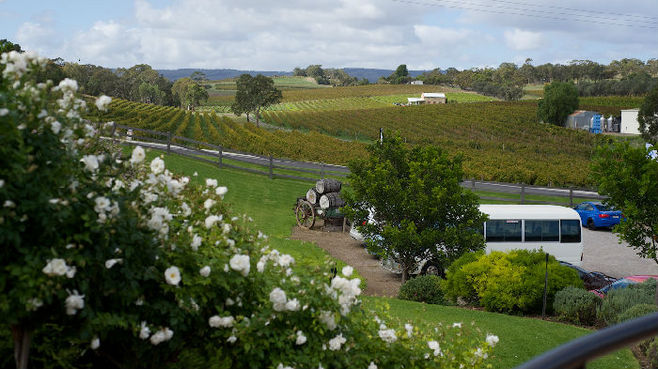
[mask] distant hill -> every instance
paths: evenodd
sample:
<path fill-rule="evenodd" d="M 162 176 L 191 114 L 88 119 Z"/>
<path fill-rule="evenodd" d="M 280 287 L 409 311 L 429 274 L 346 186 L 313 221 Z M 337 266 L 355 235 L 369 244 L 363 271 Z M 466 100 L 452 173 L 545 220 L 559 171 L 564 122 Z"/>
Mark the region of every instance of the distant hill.
<path fill-rule="evenodd" d="M 356 68 L 343 68 L 344 71 L 351 76 L 355 77 L 359 79 L 364 78 L 368 79 L 372 83 L 376 82 L 381 77 L 387 77 L 392 74 L 396 70 L 382 69 Z M 409 70 L 409 75 L 413 77 L 420 75 L 427 71 L 419 70 Z"/>
<path fill-rule="evenodd" d="M 230 69 L 203 69 L 186 68 L 182 69 L 176 69 L 172 70 L 166 69 L 160 69 L 156 71 L 169 80 L 174 81 L 181 78 L 188 77 L 195 71 L 200 71 L 204 73 L 208 80 L 220 80 L 237 77 L 245 73 L 253 76 L 260 74 L 267 76 L 291 76 L 293 72 L 275 71 L 249 71 Z"/>
<path fill-rule="evenodd" d="M 203 69 L 186 68 L 182 69 L 160 69 L 156 71 L 169 80 L 174 81 L 181 78 L 188 77 L 195 71 L 200 71 L 204 73 L 209 80 L 220 80 L 237 77 L 242 74 L 246 73 L 254 76 L 258 74 L 262 74 L 266 76 L 291 76 L 293 72 L 279 71 L 248 71 L 232 69 Z M 365 78 L 374 83 L 381 77 L 386 77 L 393 73 L 395 70 L 381 69 L 357 68 L 343 68 L 346 73 L 359 79 Z M 425 72 L 421 70 L 409 70 L 410 76 L 415 77 Z"/>

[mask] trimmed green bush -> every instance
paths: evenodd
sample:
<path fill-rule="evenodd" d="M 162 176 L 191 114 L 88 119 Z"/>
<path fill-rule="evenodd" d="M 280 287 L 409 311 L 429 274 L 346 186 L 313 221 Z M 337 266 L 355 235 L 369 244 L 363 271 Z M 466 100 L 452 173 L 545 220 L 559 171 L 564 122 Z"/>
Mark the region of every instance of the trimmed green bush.
<path fill-rule="evenodd" d="M 461 266 L 458 273 L 449 274 L 447 278 L 447 285 L 455 288 L 450 291 L 450 296 L 463 292 L 469 294 L 475 291 L 479 304 L 488 310 L 507 313 L 536 313 L 542 310 L 545 268 L 545 254 L 538 250 L 514 250 L 509 253 L 493 252 L 487 255 L 481 255 L 474 261 Z M 551 309 L 554 295 L 560 290 L 568 286 L 582 287 L 583 285 L 575 270 L 561 265 L 551 255 L 548 265 L 548 274 L 547 307 Z"/>
<path fill-rule="evenodd" d="M 658 312 L 658 305 L 654 304 L 638 304 L 628 309 L 623 313 L 618 316 L 617 322 L 620 323 L 626 321 L 631 320 L 650 314 Z"/>
<path fill-rule="evenodd" d="M 568 287 L 556 293 L 553 305 L 555 314 L 559 319 L 582 325 L 594 325 L 596 321 L 597 306 L 600 304 L 601 300 L 598 296 L 584 289 L 572 287 Z"/>
<path fill-rule="evenodd" d="M 655 281 L 651 280 L 644 283 L 620 289 L 613 290 L 608 292 L 602 303 L 597 310 L 597 319 L 607 325 L 613 325 L 618 323 L 621 315 L 634 306 L 641 304 L 653 304 L 655 299 Z"/>
<path fill-rule="evenodd" d="M 476 261 L 480 257 L 484 255 L 484 252 L 477 252 L 473 253 L 466 253 L 456 260 L 447 268 L 446 275 L 446 280 L 443 281 L 442 286 L 445 296 L 452 301 L 456 302 L 459 297 L 469 303 L 478 303 L 478 298 L 477 293 L 473 287 L 472 283 L 468 280 L 467 275 L 462 269 L 463 266 Z"/>
<path fill-rule="evenodd" d="M 647 358 L 651 365 L 651 368 L 658 368 L 658 340 L 652 339 L 646 346 L 645 353 Z"/>
<path fill-rule="evenodd" d="M 441 287 L 441 283 L 442 281 L 440 277 L 433 275 L 423 275 L 409 280 L 401 286 L 398 296 L 401 299 L 428 303 L 429 304 L 445 304 L 445 301 Z"/>

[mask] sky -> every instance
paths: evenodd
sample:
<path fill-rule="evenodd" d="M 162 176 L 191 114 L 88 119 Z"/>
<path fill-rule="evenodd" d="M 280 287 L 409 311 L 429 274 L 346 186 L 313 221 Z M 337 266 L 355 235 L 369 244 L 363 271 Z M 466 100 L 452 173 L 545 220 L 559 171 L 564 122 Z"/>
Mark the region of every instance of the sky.
<path fill-rule="evenodd" d="M 49 58 L 60 57 L 67 61 L 116 68 L 145 63 L 157 69 L 196 68 L 228 68 L 244 70 L 290 71 L 294 68 L 317 64 L 327 68 L 355 67 L 393 69 L 402 63 L 415 70 L 454 67 L 460 69 L 495 67 L 506 61 L 520 65 L 530 58 L 532 64 L 557 63 L 565 64 L 573 60 L 590 60 L 605 64 L 625 58 L 636 58 L 644 61 L 658 57 L 658 0 L 263 0 L 0 0 L 0 36 Z"/>

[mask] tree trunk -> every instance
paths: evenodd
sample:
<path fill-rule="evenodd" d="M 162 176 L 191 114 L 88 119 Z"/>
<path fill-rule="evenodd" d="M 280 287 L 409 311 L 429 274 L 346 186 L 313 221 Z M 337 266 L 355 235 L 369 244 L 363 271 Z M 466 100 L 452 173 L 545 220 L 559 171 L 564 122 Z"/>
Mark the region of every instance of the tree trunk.
<path fill-rule="evenodd" d="M 28 329 L 23 326 L 17 325 L 10 326 L 11 327 L 14 344 L 14 352 L 16 367 L 18 369 L 28 369 L 29 352 L 31 344 L 33 333 L 33 329 Z"/>
<path fill-rule="evenodd" d="M 249 114 L 247 111 L 246 114 L 247 122 L 249 122 Z"/>
<path fill-rule="evenodd" d="M 409 272 L 408 268 L 404 267 L 402 270 L 402 278 L 401 283 L 403 284 L 408 280 L 409 276 Z"/>
<path fill-rule="evenodd" d="M 256 111 L 255 116 L 256 114 L 256 125 L 258 128 L 259 124 L 259 113 L 260 109 L 259 107 Z"/>

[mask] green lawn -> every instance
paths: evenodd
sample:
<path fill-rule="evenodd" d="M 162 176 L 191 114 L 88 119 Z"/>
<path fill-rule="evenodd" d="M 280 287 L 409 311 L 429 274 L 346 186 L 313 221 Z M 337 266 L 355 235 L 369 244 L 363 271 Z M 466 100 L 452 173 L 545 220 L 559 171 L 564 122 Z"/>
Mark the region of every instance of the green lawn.
<path fill-rule="evenodd" d="M 317 265 L 331 260 L 326 252 L 312 244 L 287 239 L 295 222 L 292 209 L 297 197 L 304 195 L 310 183 L 280 179 L 270 180 L 266 177 L 230 169 L 219 169 L 215 166 L 175 155 L 164 155 L 167 168 L 171 171 L 189 176 L 194 181 L 204 184 L 205 178 L 216 178 L 221 186 L 228 186 L 228 192 L 225 198 L 233 214 L 247 214 L 253 218 L 256 228 L 269 235 L 271 246 L 281 251 L 293 255 L 300 267 Z M 444 306 L 422 304 L 394 299 L 369 297 L 364 297 L 364 303 L 367 308 L 378 310 L 383 305 L 391 306 L 389 312 L 394 319 L 430 329 L 440 322 L 446 323 L 461 322 L 467 323 L 474 322 L 483 334 L 490 333 L 498 335 L 501 340 L 494 353 L 491 363 L 494 368 L 511 368 L 561 344 L 590 332 L 585 329 L 568 325 L 532 319 Z M 640 368 L 628 348 L 595 361 L 590 367 L 604 369 Z M 148 151 L 149 159 L 161 153 L 157 151 Z M 194 172 L 199 176 L 193 177 Z"/>

